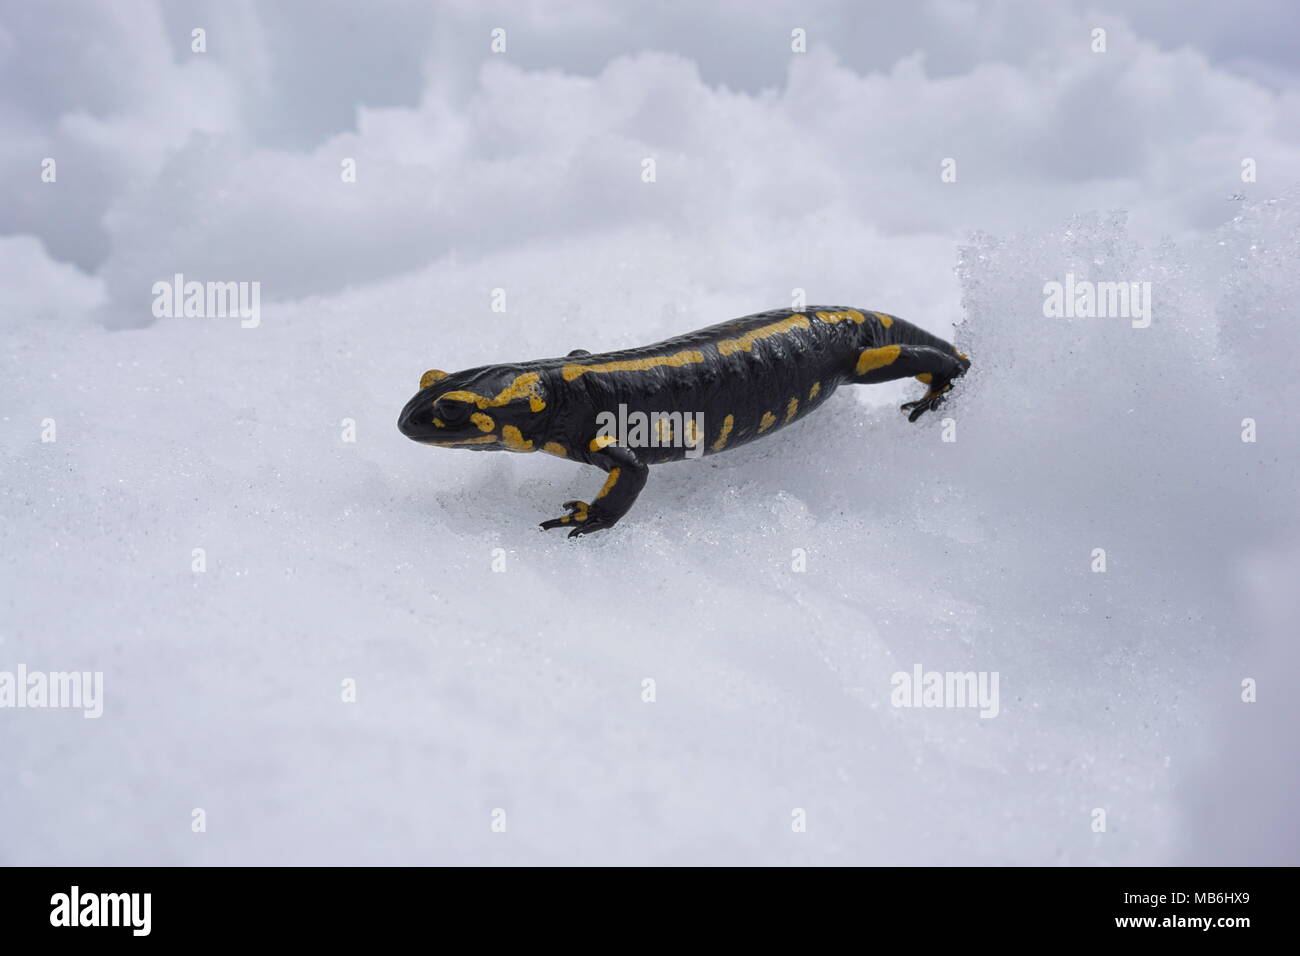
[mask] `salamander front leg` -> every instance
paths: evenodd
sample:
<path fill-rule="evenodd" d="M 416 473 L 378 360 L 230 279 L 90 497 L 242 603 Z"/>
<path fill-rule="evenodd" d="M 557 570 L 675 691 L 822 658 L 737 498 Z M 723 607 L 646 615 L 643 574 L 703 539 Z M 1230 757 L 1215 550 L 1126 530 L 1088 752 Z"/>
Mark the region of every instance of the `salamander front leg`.
<path fill-rule="evenodd" d="M 591 455 L 591 462 L 608 472 L 607 480 L 592 502 L 570 501 L 563 503 L 568 513 L 562 517 L 542 522 L 540 528 L 548 529 L 569 527 L 569 538 L 612 527 L 629 511 L 648 478 L 648 467 L 639 461 L 631 450 L 609 444 Z"/>

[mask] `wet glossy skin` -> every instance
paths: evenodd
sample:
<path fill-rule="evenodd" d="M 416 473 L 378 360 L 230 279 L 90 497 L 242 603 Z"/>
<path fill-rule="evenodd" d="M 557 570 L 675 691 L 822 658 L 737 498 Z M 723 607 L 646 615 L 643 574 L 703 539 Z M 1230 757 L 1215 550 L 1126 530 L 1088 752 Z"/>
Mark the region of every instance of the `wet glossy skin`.
<path fill-rule="evenodd" d="M 963 374 L 971 363 L 949 343 L 891 315 L 849 308 L 817 306 L 798 311 L 781 309 L 733 320 L 645 347 L 598 354 L 576 352 L 564 357 L 482 367 L 451 374 L 431 369 L 399 417 L 399 429 L 414 440 L 438 446 L 485 450 L 543 451 L 603 468 L 610 476 L 592 504 L 569 501 L 567 515 L 542 524 L 543 528 L 569 526 L 573 535 L 613 526 L 628 510 L 645 482 L 648 465 L 721 452 L 775 432 L 818 408 L 843 383 L 867 384 L 914 376 L 931 386 L 923 398 L 906 406 L 912 420 L 941 403 L 953 380 Z M 601 414 L 657 416 L 651 441 L 616 442 L 600 432 Z"/>

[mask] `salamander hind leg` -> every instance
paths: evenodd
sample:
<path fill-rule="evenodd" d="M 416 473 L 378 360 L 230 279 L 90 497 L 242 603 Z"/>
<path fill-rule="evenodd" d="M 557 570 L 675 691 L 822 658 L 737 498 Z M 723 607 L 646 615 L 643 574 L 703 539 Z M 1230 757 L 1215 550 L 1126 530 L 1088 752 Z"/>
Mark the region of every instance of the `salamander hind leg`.
<path fill-rule="evenodd" d="M 569 538 L 612 527 L 629 511 L 647 480 L 649 469 L 631 450 L 609 444 L 595 452 L 589 460 L 609 473 L 605 483 L 591 503 L 583 501 L 570 501 L 563 503 L 568 513 L 561 517 L 545 521 L 540 524 L 541 529 L 569 528 Z"/>
<path fill-rule="evenodd" d="M 851 380 L 860 384 L 874 384 L 913 376 L 930 387 L 921 399 L 903 404 L 900 409 L 909 413 L 909 421 L 915 422 L 924 412 L 936 410 L 943 402 L 947 393 L 952 390 L 954 380 L 965 374 L 971 362 L 965 355 L 926 345 L 889 345 L 861 351 Z"/>

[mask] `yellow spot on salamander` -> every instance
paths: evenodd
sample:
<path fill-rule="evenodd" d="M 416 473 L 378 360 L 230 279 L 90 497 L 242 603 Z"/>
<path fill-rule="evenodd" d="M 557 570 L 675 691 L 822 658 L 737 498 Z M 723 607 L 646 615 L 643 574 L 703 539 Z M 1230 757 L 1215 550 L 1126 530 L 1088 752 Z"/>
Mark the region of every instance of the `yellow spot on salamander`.
<path fill-rule="evenodd" d="M 809 394 L 809 399 L 810 401 L 816 398 L 820 392 L 821 388 L 820 383 L 818 382 L 811 387 Z"/>
<path fill-rule="evenodd" d="M 855 372 L 859 375 L 872 370 L 885 367 L 897 360 L 901 352 L 901 348 L 898 344 L 867 350 L 862 352 L 856 365 Z"/>
<path fill-rule="evenodd" d="M 885 328 L 891 328 L 894 321 L 893 317 L 883 313 L 875 312 L 873 314 Z"/>
<path fill-rule="evenodd" d="M 502 429 L 502 439 L 507 449 L 512 451 L 525 452 L 533 451 L 533 441 L 523 439 L 521 432 L 517 427 L 508 425 Z"/>
<path fill-rule="evenodd" d="M 495 435 L 485 435 L 485 436 L 453 441 L 433 442 L 429 444 L 442 447 L 481 444 L 494 442 L 497 440 Z"/>
<path fill-rule="evenodd" d="M 447 372 L 436 369 L 432 369 L 425 372 L 421 377 L 419 388 L 424 389 L 437 382 L 445 379 L 449 376 Z"/>
<path fill-rule="evenodd" d="M 712 445 L 712 450 L 716 452 L 724 449 L 727 443 L 730 434 L 734 425 L 734 416 L 729 414 L 724 419 L 722 428 L 718 437 Z"/>
<path fill-rule="evenodd" d="M 611 445 L 617 444 L 617 440 L 613 436 L 607 435 L 599 435 L 590 441 L 589 446 L 589 450 L 593 452 L 598 452 Z"/>
<path fill-rule="evenodd" d="M 441 428 L 445 427 L 445 422 L 435 416 L 432 420 L 432 423 L 437 427 Z"/>
<path fill-rule="evenodd" d="M 446 393 L 441 398 L 466 402 L 475 404 L 480 410 L 490 407 L 500 407 L 513 401 L 528 398 L 531 411 L 535 413 L 544 410 L 546 406 L 539 387 L 540 376 L 534 372 L 522 374 L 492 399 L 467 390 L 459 390 Z"/>
<path fill-rule="evenodd" d="M 644 371 L 662 366 L 677 367 L 701 363 L 705 360 L 702 351 L 688 350 L 669 355 L 648 357 L 639 359 L 609 362 L 588 366 L 572 364 L 562 367 L 562 375 L 565 381 L 572 381 L 589 372 L 598 373 L 624 371 Z"/>
<path fill-rule="evenodd" d="M 784 423 L 788 424 L 793 419 L 797 413 L 799 403 L 797 398 L 791 398 L 788 404 Z"/>
<path fill-rule="evenodd" d="M 719 355 L 726 356 L 742 351 L 749 352 L 757 341 L 785 333 L 795 328 L 810 328 L 810 322 L 804 314 L 795 314 L 786 318 L 750 331 L 736 338 L 719 341 L 718 346 Z"/>
<path fill-rule="evenodd" d="M 769 412 L 765 412 L 762 416 L 758 430 L 760 434 L 764 432 L 776 422 L 775 416 Z"/>
<path fill-rule="evenodd" d="M 599 500 L 605 497 L 616 486 L 622 470 L 618 468 L 613 468 L 609 473 L 608 477 L 605 483 L 598 493 L 595 500 Z"/>
<path fill-rule="evenodd" d="M 816 313 L 817 318 L 826 323 L 831 324 L 835 324 L 845 321 L 851 321 L 857 324 L 862 324 L 865 320 L 865 316 L 861 311 L 851 309 L 831 312 L 820 312 Z"/>
<path fill-rule="evenodd" d="M 574 512 L 559 519 L 562 524 L 566 524 L 571 521 L 575 523 L 583 523 L 587 520 L 588 516 L 589 507 L 588 503 L 581 501 L 576 501 L 572 503 Z"/>
<path fill-rule="evenodd" d="M 932 373 L 922 373 L 915 376 L 916 380 L 917 380 L 928 385 L 932 383 Z"/>
<path fill-rule="evenodd" d="M 489 416 L 480 412 L 470 414 L 470 421 L 476 425 L 481 432 L 490 432 L 494 430 L 495 426 L 494 420 Z"/>
<path fill-rule="evenodd" d="M 565 447 L 555 442 L 548 442 L 543 445 L 542 450 L 546 453 L 560 457 L 567 457 L 567 451 Z"/>
<path fill-rule="evenodd" d="M 502 405 L 514 400 L 528 397 L 530 405 L 530 410 L 535 413 L 544 410 L 546 406 L 541 394 L 538 384 L 540 377 L 537 373 L 525 373 L 515 379 L 513 383 L 496 396 L 491 404 Z"/>

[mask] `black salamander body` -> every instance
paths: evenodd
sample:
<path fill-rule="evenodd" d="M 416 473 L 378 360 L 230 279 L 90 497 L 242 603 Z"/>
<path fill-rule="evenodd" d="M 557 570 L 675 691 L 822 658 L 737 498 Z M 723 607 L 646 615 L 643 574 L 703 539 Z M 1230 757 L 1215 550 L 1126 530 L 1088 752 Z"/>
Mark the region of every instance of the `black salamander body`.
<path fill-rule="evenodd" d="M 593 502 L 566 501 L 567 515 L 542 523 L 542 528 L 569 527 L 571 536 L 611 527 L 629 510 L 644 485 L 650 465 L 721 452 L 771 434 L 814 411 L 843 383 L 872 384 L 913 376 L 930 386 L 923 398 L 903 406 L 912 421 L 936 407 L 971 363 L 949 343 L 895 316 L 850 308 L 816 306 L 797 311 L 786 309 L 747 316 L 644 347 L 598 354 L 576 351 L 564 357 L 481 367 L 450 374 L 435 369 L 424 374 L 419 390 L 402 411 L 398 426 L 406 436 L 425 444 L 481 450 L 542 451 L 602 468 L 609 476 Z"/>

